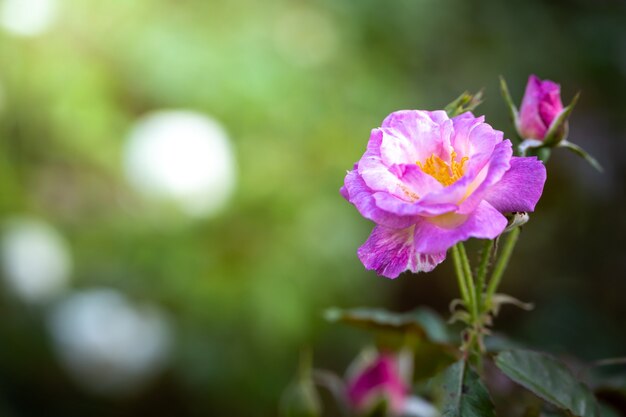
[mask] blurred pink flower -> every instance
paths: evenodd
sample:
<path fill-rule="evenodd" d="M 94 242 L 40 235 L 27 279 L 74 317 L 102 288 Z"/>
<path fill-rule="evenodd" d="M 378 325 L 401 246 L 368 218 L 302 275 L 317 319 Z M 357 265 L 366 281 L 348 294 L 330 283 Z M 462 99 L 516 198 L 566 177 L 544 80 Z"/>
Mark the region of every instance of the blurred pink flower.
<path fill-rule="evenodd" d="M 398 415 L 402 413 L 408 393 L 408 387 L 402 379 L 399 371 L 398 362 L 394 356 L 382 353 L 375 360 L 355 375 L 352 379 L 348 381 L 348 398 L 351 405 L 358 413 L 367 413 L 371 411 L 385 401 L 388 410 L 393 415 Z"/>
<path fill-rule="evenodd" d="M 540 80 L 536 75 L 530 75 L 522 102 L 518 121 L 517 122 L 517 130 L 521 137 L 525 139 L 532 139 L 543 140 L 552 123 L 563 110 L 563 106 L 560 95 L 560 86 L 549 80 Z"/>
<path fill-rule="evenodd" d="M 346 177 L 341 193 L 366 218 L 374 221 L 376 225 L 370 237 L 358 251 L 358 256 L 366 268 L 376 270 L 379 275 L 394 278 L 404 271 L 430 271 L 445 259 L 446 251 L 455 244 L 471 237 L 492 239 L 502 233 L 508 222 L 502 212 L 533 211 L 541 195 L 546 177 L 545 166 L 534 157 L 513 157 L 511 142 L 503 139 L 503 134 L 468 112 L 450 119 L 444 111 L 405 110 L 392 113 L 382 122 L 382 127 L 372 130 L 366 152 Z"/>

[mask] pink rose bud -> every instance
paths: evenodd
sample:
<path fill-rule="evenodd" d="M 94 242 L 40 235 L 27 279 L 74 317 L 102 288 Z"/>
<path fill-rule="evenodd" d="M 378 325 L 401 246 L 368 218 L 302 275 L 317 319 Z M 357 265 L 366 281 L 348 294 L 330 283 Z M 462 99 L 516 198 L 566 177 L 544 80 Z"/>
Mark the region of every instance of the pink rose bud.
<path fill-rule="evenodd" d="M 543 140 L 552 123 L 563 110 L 563 106 L 560 95 L 560 86 L 552 81 L 539 79 L 536 75 L 530 75 L 522 102 L 518 121 L 517 122 L 517 129 L 521 137 L 525 139 L 532 139 Z"/>
<path fill-rule="evenodd" d="M 357 413 L 362 414 L 370 413 L 375 409 L 381 405 L 386 407 L 385 411 L 390 415 L 400 415 L 403 411 L 408 392 L 408 388 L 400 376 L 397 359 L 393 356 L 388 354 L 382 354 L 354 376 L 348 383 L 348 398 L 350 403 Z"/>

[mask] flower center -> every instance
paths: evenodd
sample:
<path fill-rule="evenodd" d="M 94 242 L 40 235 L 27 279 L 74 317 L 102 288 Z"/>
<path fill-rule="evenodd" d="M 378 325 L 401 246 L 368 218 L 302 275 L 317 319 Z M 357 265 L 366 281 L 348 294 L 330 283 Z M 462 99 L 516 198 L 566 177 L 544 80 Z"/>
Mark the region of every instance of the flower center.
<path fill-rule="evenodd" d="M 467 157 L 463 157 L 460 162 L 456 161 L 457 152 L 452 152 L 450 159 L 450 165 L 437 156 L 433 154 L 423 164 L 418 161 L 417 164 L 423 172 L 433 177 L 443 185 L 447 187 L 447 186 L 451 185 L 460 179 L 464 175 L 465 165 L 469 158 Z"/>

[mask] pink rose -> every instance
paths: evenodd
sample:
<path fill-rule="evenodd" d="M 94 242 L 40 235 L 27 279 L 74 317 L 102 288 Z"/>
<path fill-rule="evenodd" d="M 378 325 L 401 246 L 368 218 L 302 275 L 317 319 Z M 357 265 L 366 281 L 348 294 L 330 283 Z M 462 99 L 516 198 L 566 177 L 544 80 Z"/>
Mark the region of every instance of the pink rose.
<path fill-rule="evenodd" d="M 522 102 L 517 125 L 518 132 L 523 139 L 530 139 L 543 140 L 552 123 L 563 110 L 563 105 L 561 101 L 559 85 L 549 80 L 542 80 L 534 75 L 530 75 Z"/>
<path fill-rule="evenodd" d="M 533 211 L 542 193 L 546 175 L 545 166 L 534 157 L 514 157 L 510 140 L 503 140 L 503 134 L 484 122 L 484 117 L 475 117 L 469 112 L 451 118 L 443 111 L 404 110 L 392 113 L 383 122 L 381 127 L 373 130 L 365 154 L 347 175 L 341 193 L 366 218 L 375 222 L 376 226 L 369 238 L 358 251 L 358 255 L 365 267 L 389 278 L 396 278 L 405 270 L 429 272 L 445 259 L 447 250 L 457 243 L 471 238 L 494 239 L 508 226 L 504 213 Z"/>
<path fill-rule="evenodd" d="M 382 353 L 372 362 L 357 372 L 355 376 L 348 381 L 348 398 L 351 405 L 356 412 L 361 414 L 370 412 L 382 402 L 386 403 L 391 415 L 398 415 L 403 412 L 408 392 L 408 387 L 402 379 L 400 375 L 398 363 L 395 356 L 386 353 Z"/>

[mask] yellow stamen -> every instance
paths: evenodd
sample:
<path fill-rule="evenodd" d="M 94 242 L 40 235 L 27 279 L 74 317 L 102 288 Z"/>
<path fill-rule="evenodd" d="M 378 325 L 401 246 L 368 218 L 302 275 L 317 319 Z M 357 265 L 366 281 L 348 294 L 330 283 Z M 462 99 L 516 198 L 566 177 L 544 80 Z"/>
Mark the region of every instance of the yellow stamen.
<path fill-rule="evenodd" d="M 423 172 L 431 176 L 441 183 L 442 185 L 447 186 L 451 185 L 460 179 L 465 174 L 465 164 L 469 159 L 467 156 L 462 158 L 460 162 L 456 161 L 457 153 L 452 151 L 450 158 L 450 165 L 437 156 L 433 154 L 423 164 L 418 161 L 417 165 L 421 168 Z"/>

